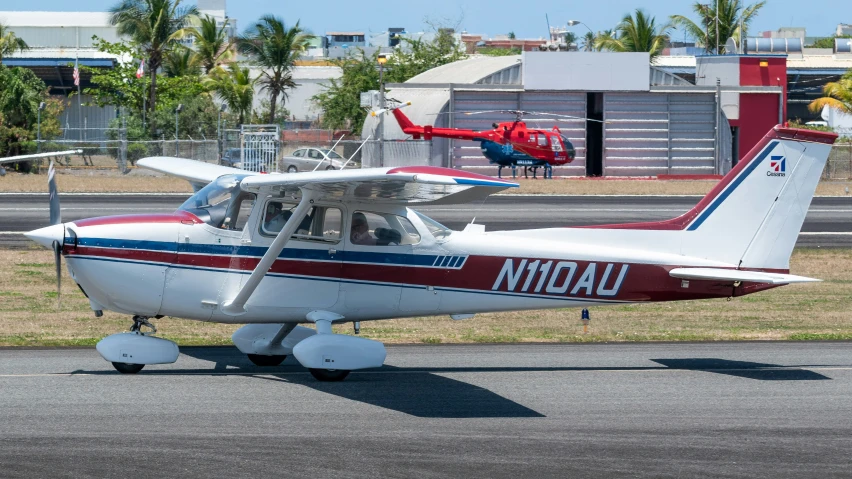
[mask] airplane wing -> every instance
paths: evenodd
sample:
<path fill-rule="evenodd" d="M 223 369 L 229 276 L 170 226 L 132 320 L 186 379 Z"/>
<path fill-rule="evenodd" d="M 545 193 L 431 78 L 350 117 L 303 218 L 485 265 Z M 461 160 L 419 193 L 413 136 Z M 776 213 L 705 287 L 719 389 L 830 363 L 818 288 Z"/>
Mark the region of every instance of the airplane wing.
<path fill-rule="evenodd" d="M 79 154 L 84 150 L 77 149 L 75 150 L 71 150 L 24 155 L 0 158 L 0 164 L 21 162 L 44 158 L 49 158 Z"/>
<path fill-rule="evenodd" d="M 807 277 L 785 274 L 761 272 L 716 268 L 676 268 L 669 272 L 670 276 L 683 279 L 710 280 L 752 282 L 774 284 L 778 285 L 809 282 L 817 282 L 821 280 Z"/>
<path fill-rule="evenodd" d="M 309 189 L 317 193 L 322 197 L 363 202 L 406 204 L 456 204 L 479 200 L 504 189 L 518 187 L 518 184 L 474 173 L 448 168 L 420 166 L 389 168 L 375 168 L 355 170 L 334 170 L 287 174 L 260 175 L 243 179 L 240 186 L 243 190 L 256 192 L 264 188 L 277 187 L 287 190 Z"/>
<path fill-rule="evenodd" d="M 200 161 L 173 157 L 151 157 L 138 160 L 136 165 L 149 169 L 187 180 L 193 187 L 195 192 L 221 176 L 230 174 L 253 175 L 259 175 L 259 173 L 208 163 Z"/>

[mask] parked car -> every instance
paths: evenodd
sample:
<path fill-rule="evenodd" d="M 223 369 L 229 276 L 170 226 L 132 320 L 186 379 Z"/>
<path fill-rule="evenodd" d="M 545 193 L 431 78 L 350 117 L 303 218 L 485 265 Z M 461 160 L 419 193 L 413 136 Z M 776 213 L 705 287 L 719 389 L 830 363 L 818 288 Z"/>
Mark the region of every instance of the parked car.
<path fill-rule="evenodd" d="M 247 159 L 244 165 L 241 158 L 242 148 L 229 148 L 224 153 L 220 161 L 220 165 L 243 169 L 250 171 L 262 171 L 264 168 L 259 153 L 252 149 L 246 149 L 246 155 Z"/>
<path fill-rule="evenodd" d="M 337 170 L 342 169 L 347 161 L 333 150 L 316 148 L 303 148 L 295 151 L 290 155 L 282 157 L 282 168 L 291 174 L 300 171 L 313 171 L 314 169 L 329 170 Z"/>

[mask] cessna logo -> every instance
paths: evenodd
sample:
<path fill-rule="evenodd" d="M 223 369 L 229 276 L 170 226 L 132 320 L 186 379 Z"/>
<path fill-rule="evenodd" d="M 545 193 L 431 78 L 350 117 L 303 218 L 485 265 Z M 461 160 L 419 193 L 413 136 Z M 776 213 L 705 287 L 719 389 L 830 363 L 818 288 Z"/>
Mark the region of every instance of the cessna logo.
<path fill-rule="evenodd" d="M 786 173 L 786 158 L 783 156 L 771 156 L 770 161 L 770 168 L 766 174 L 767 176 L 784 177 Z"/>
<path fill-rule="evenodd" d="M 598 296 L 612 297 L 618 294 L 629 268 L 628 264 L 621 264 L 616 277 L 616 265 L 609 263 L 600 267 L 596 262 L 589 263 L 584 267 L 575 262 L 567 261 L 520 260 L 507 259 L 491 290 L 498 290 L 505 286 L 509 292 L 544 293 L 556 295 L 581 295 L 590 296 L 594 294 Z"/>

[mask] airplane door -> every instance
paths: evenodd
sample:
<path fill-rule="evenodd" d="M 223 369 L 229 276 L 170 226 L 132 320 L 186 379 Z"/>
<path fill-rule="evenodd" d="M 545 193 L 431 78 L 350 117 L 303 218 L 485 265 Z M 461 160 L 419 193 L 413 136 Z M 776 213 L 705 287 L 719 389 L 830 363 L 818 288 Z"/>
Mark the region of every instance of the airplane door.
<path fill-rule="evenodd" d="M 316 204 L 308 213 L 246 305 L 256 315 L 274 317 L 283 308 L 332 308 L 338 300 L 342 261 L 342 211 L 339 207 Z M 259 211 L 258 218 L 262 217 L 252 229 L 251 245 L 244 252 L 252 256 L 249 272 L 259 260 L 289 218 L 289 212 L 296 208 L 296 203 L 273 198 L 266 201 Z M 241 282 L 247 280 L 249 274 L 244 274 Z"/>

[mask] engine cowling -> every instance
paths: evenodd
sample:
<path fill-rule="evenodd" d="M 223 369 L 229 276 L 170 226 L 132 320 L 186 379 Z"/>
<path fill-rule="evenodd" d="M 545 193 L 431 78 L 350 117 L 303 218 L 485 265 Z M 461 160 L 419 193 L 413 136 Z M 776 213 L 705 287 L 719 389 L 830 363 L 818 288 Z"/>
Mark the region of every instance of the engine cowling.
<path fill-rule="evenodd" d="M 165 364 L 177 362 L 179 354 L 179 349 L 176 343 L 165 339 L 132 332 L 125 332 L 108 336 L 97 343 L 96 348 L 105 361 L 134 364 Z"/>
<path fill-rule="evenodd" d="M 293 354 L 304 367 L 314 369 L 352 370 L 378 367 L 382 366 L 386 357 L 386 351 L 384 346 L 381 342 L 339 334 L 319 334 L 307 338 L 298 343 L 293 349 Z"/>

